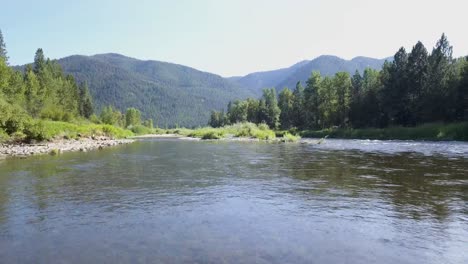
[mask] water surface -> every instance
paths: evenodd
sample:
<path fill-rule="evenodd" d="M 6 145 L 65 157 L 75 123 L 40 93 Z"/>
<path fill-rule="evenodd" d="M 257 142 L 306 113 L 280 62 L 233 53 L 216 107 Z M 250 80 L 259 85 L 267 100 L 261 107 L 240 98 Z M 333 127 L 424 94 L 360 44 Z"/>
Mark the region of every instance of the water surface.
<path fill-rule="evenodd" d="M 468 263 L 468 147 L 467 143 L 394 141 L 328 140 L 323 145 L 228 142 L 198 142 L 167 139 L 146 139 L 130 145 L 86 153 L 66 153 L 56 157 L 44 156 L 0 161 L 0 263 L 316 263 Z"/>

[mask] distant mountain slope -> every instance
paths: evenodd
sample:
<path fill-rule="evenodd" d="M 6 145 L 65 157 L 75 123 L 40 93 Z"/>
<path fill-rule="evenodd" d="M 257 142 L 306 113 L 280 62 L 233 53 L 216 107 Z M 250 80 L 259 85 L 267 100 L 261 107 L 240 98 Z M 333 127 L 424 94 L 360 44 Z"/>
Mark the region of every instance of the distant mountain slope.
<path fill-rule="evenodd" d="M 229 79 L 236 81 L 242 86 L 247 88 L 253 91 L 259 97 L 262 93 L 262 89 L 274 87 L 286 79 L 294 73 L 298 69 L 309 63 L 310 61 L 304 60 L 288 68 L 284 68 L 276 70 L 260 72 L 252 73 L 247 75 L 243 77 L 232 77 Z"/>
<path fill-rule="evenodd" d="M 310 61 L 306 64 L 299 68 L 284 80 L 276 85 L 277 91 L 286 87 L 293 89 L 298 81 L 301 81 L 304 86 L 307 79 L 308 79 L 313 71 L 319 71 L 324 76 L 331 76 L 338 72 L 347 72 L 353 75 L 357 69 L 361 74 L 365 68 L 380 69 L 385 61 L 385 59 L 376 59 L 364 57 L 357 57 L 351 60 L 345 60 L 336 56 L 324 55 Z"/>
<path fill-rule="evenodd" d="M 328 55 L 324 55 L 311 60 L 304 60 L 290 67 L 277 70 L 252 73 L 242 77 L 231 77 L 229 79 L 238 83 L 242 86 L 254 92 L 257 96 L 261 94 L 263 88 L 274 87 L 278 90 L 280 90 L 286 87 L 293 89 L 298 81 L 301 81 L 305 86 L 305 82 L 310 76 L 313 71 L 318 71 L 325 76 L 331 76 L 338 72 L 343 71 L 353 74 L 357 70 L 362 73 L 366 67 L 376 69 L 380 69 L 385 61 L 385 59 L 376 59 L 364 57 L 357 57 L 351 60 L 345 60 L 335 56 Z"/>
<path fill-rule="evenodd" d="M 176 125 L 189 127 L 207 124 L 209 113 L 211 109 L 222 109 L 231 100 L 255 96 L 254 94 L 234 83 L 217 75 L 199 71 L 189 67 L 170 63 L 155 61 L 143 61 L 117 54 L 101 54 L 92 56 L 85 56 L 75 55 L 58 60 L 65 72 L 74 75 L 78 81 L 87 81 L 98 109 L 110 104 L 123 111 L 128 107 L 135 107 L 141 110 L 147 118 L 152 117 L 156 124 L 162 127 Z"/>

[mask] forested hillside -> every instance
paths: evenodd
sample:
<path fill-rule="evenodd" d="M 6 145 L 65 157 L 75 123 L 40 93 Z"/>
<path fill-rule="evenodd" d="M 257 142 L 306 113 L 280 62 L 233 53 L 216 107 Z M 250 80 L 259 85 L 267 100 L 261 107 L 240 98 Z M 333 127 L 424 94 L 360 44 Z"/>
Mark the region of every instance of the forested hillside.
<path fill-rule="evenodd" d="M 79 81 L 88 83 L 98 112 L 107 105 L 112 105 L 122 111 L 130 106 L 140 109 L 144 118 L 153 118 L 155 126 L 164 127 L 184 126 L 189 127 L 206 124 L 211 109 L 218 109 L 224 107 L 229 100 L 243 99 L 254 95 L 249 90 L 243 89 L 238 85 L 217 75 L 199 71 L 188 67 L 170 63 L 154 61 L 143 61 L 116 54 L 103 54 L 92 56 L 72 56 L 57 60 L 66 73 L 71 74 Z"/>
<path fill-rule="evenodd" d="M 380 71 L 367 67 L 362 74 L 358 71 L 350 76 L 346 64 L 342 64 L 346 71 L 339 72 L 330 77 L 332 70 L 321 72 L 310 72 L 304 88 L 298 78 L 294 89 L 285 88 L 276 96 L 276 89 L 264 89 L 261 99 L 248 99 L 244 101 L 235 101 L 227 105 L 227 114 L 222 111 L 212 111 L 210 125 L 216 127 L 241 122 L 265 123 L 274 128 L 309 130 L 319 130 L 333 127 L 350 128 L 359 128 L 399 126 L 406 127 L 438 122 L 457 122 L 468 121 L 468 57 L 456 59 L 452 57 L 452 49 L 446 36 L 442 35 L 430 53 L 421 42 L 416 43 L 410 52 L 401 47 L 391 61 L 386 61 Z M 464 135 L 456 135 L 455 138 L 468 139 L 468 128 L 464 125 L 458 132 Z M 362 66 L 362 62 L 354 61 Z M 444 138 L 444 134 L 437 137 Z"/>

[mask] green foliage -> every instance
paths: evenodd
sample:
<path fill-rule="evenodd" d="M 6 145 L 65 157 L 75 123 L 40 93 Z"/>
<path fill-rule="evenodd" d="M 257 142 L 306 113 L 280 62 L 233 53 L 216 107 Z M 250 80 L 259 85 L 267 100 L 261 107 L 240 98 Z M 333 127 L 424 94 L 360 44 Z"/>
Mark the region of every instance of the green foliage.
<path fill-rule="evenodd" d="M 257 126 L 256 124 L 250 123 L 238 123 L 233 125 L 225 127 L 225 130 L 237 137 L 245 137 L 256 138 L 262 140 L 267 140 L 274 139 L 276 136 L 274 132 L 267 127 L 269 126 L 265 124 Z"/>
<path fill-rule="evenodd" d="M 2 60 L 6 63 L 8 60 L 7 52 L 6 49 L 6 45 L 3 38 L 3 35 L 0 29 L 0 60 Z"/>
<path fill-rule="evenodd" d="M 327 136 L 331 138 L 369 139 L 394 140 L 457 140 L 468 141 L 468 122 L 463 123 L 442 124 L 440 123 L 426 124 L 414 127 L 400 127 L 402 126 L 383 128 L 355 129 L 349 128 L 344 128 L 326 129 L 318 131 L 302 131 L 301 136 L 305 137 L 322 138 Z"/>
<path fill-rule="evenodd" d="M 89 89 L 86 83 L 85 83 L 79 87 L 79 109 L 80 115 L 86 118 L 90 118 L 94 111 L 92 100 L 91 96 L 89 92 Z"/>
<path fill-rule="evenodd" d="M 153 130 L 145 126 L 141 125 L 137 125 L 133 126 L 132 125 L 128 127 L 133 133 L 137 135 L 152 134 Z"/>
<path fill-rule="evenodd" d="M 298 141 L 301 137 L 300 136 L 292 135 L 291 133 L 287 132 L 285 133 L 284 133 L 281 139 L 282 142 L 294 142 Z"/>
<path fill-rule="evenodd" d="M 85 118 L 92 118 L 93 123 L 101 123 L 97 116 L 92 116 L 93 111 L 92 100 L 86 84 L 78 86 L 73 77 L 64 75 L 60 66 L 56 62 L 45 58 L 43 50 L 38 48 L 32 65 L 27 65 L 23 73 L 8 67 L 6 63 L 6 51 L 1 49 L 5 47 L 0 31 L 0 128 L 1 140 L 25 141 L 35 141 L 51 140 L 55 138 L 75 138 L 82 136 L 104 135 L 114 137 L 127 137 L 133 135 L 131 131 L 109 125 L 99 125 L 90 123 Z M 121 114 L 117 113 L 110 107 L 110 111 L 115 124 L 121 124 Z"/>
<path fill-rule="evenodd" d="M 127 127 L 132 126 L 136 126 L 141 125 L 141 112 L 135 108 L 129 108 L 126 110 L 125 119 L 125 126 Z"/>
<path fill-rule="evenodd" d="M 250 138 L 254 138 L 262 140 L 267 140 L 274 139 L 275 135 L 274 131 L 270 130 L 266 124 L 257 125 L 252 123 L 244 122 L 246 123 L 238 123 L 231 125 L 226 126 L 219 128 L 214 128 L 210 127 L 200 128 L 194 130 L 180 129 L 170 131 L 171 133 L 180 134 L 186 136 L 199 138 L 204 139 L 219 139 L 227 137 L 235 137 Z"/>
<path fill-rule="evenodd" d="M 430 55 L 422 43 L 418 41 L 409 55 L 403 47 L 399 49 L 392 62 L 385 62 L 381 71 L 368 68 L 364 70 L 362 77 L 358 70 L 352 77 L 346 72 L 339 72 L 332 76 L 328 74 L 324 77 L 318 72 L 312 72 L 304 90 L 298 81 L 293 92 L 286 88 L 279 94 L 278 103 L 273 89 L 265 89 L 262 98 L 258 100 L 237 101 L 228 105 L 228 115 L 231 123 L 247 120 L 256 123 L 265 122 L 271 127 L 277 130 L 279 122 L 283 130 L 307 129 L 309 134 L 322 136 L 326 135 L 361 136 L 391 138 L 395 130 L 399 138 L 424 138 L 422 131 L 414 130 L 396 129 L 392 127 L 405 127 L 437 122 L 452 122 L 468 120 L 468 58 L 453 60 L 452 55 L 452 48 L 443 34 Z M 457 130 L 439 131 L 435 134 L 434 126 L 429 126 L 427 138 L 464 138 Z M 384 128 L 389 126 L 393 128 L 382 130 L 359 130 L 368 127 Z M 250 108 L 251 102 L 257 102 L 256 106 Z M 319 132 L 310 132 L 310 130 L 322 130 Z M 249 116 L 257 117 L 251 120 Z"/>
<path fill-rule="evenodd" d="M 25 132 L 27 139 L 32 140 L 44 141 L 45 140 L 51 140 L 55 138 L 76 138 L 81 137 L 104 136 L 119 138 L 125 138 L 135 135 L 130 131 L 110 125 L 100 125 L 89 123 L 76 124 L 72 123 L 55 121 L 35 120 L 25 128 Z"/>
<path fill-rule="evenodd" d="M 293 126 L 294 118 L 294 95 L 292 91 L 287 88 L 285 88 L 280 92 L 279 96 L 278 105 L 281 111 L 280 118 L 281 128 L 286 129 L 291 128 Z"/>

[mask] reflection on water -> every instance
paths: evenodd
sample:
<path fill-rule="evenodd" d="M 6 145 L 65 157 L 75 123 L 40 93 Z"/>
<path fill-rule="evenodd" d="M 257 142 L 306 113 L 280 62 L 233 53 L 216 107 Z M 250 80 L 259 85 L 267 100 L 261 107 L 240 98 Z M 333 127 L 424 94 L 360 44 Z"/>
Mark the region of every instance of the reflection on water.
<path fill-rule="evenodd" d="M 45 263 L 56 262 L 79 263 L 136 263 L 141 262 L 194 263 L 468 263 L 466 247 L 468 243 L 468 147 L 463 143 L 391 142 L 344 140 L 327 140 L 324 145 L 226 142 L 191 142 L 172 140 L 145 140 L 128 146 L 86 153 L 67 153 L 57 157 L 46 156 L 0 161 L 0 263 Z"/>

